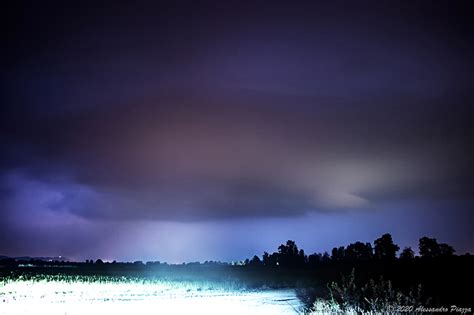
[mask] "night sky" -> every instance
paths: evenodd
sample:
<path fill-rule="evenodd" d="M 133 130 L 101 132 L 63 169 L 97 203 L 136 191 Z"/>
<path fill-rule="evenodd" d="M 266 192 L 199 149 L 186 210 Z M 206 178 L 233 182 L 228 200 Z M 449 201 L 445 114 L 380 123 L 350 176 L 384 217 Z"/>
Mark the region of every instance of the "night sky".
<path fill-rule="evenodd" d="M 0 255 L 63 256 L 75 259 L 190 261 L 199 260 L 239 260 L 271 250 L 291 238 L 309 254 L 357 241 L 370 242 L 388 231 L 399 245 L 417 247 L 419 237 L 430 236 L 454 246 L 458 253 L 474 251 L 473 118 L 472 110 L 474 98 L 473 9 L 470 1 L 310 1 L 237 1 L 148 3 L 143 5 L 95 4 L 65 2 L 31 1 L 5 9 L 2 68 L 2 100 L 0 124 Z"/>

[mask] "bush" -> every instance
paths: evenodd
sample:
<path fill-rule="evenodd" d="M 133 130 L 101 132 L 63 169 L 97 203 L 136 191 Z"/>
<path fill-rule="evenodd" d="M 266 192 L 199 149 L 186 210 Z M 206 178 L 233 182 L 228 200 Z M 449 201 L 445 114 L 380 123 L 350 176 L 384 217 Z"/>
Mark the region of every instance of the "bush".
<path fill-rule="evenodd" d="M 378 282 L 371 279 L 366 283 L 362 285 L 356 285 L 355 269 L 347 276 L 343 276 L 340 283 L 333 282 L 328 284 L 329 294 L 329 300 L 317 299 L 311 308 L 311 313 L 343 313 L 347 314 L 356 313 L 379 313 L 388 312 L 402 306 L 410 306 L 414 309 L 421 305 L 425 306 L 429 304 L 429 300 L 423 300 L 421 284 L 411 290 L 406 294 L 393 287 L 391 280 L 385 280 L 381 276 Z"/>

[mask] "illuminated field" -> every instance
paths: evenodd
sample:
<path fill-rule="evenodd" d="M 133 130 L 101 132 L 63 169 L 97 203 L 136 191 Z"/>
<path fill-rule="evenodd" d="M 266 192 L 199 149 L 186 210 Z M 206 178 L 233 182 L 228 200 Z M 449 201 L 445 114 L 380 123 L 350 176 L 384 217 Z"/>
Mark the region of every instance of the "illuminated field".
<path fill-rule="evenodd" d="M 69 277 L 60 279 L 56 278 L 48 279 L 25 279 L 5 280 L 1 282 L 0 293 L 0 314 L 129 314 L 296 314 L 300 312 L 302 306 L 292 290 L 246 290 L 231 284 L 217 284 L 209 282 L 130 279 L 112 279 L 104 277 L 96 278 L 86 277 Z"/>

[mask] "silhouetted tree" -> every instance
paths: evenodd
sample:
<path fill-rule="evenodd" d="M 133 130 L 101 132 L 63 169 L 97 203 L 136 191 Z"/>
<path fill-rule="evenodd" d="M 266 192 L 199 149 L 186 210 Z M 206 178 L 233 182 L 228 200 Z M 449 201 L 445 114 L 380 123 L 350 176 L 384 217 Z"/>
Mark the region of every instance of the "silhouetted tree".
<path fill-rule="evenodd" d="M 321 257 L 321 262 L 324 263 L 329 263 L 331 260 L 329 253 L 325 251 Z"/>
<path fill-rule="evenodd" d="M 267 267 L 267 266 L 271 266 L 270 260 L 270 256 L 268 252 L 264 252 L 263 256 L 262 254 L 262 259 L 263 265 Z"/>
<path fill-rule="evenodd" d="M 331 260 L 336 262 L 337 261 L 343 261 L 345 257 L 345 250 L 343 246 L 339 247 L 336 247 L 332 249 Z"/>
<path fill-rule="evenodd" d="M 295 242 L 291 240 L 286 241 L 286 245 L 282 244 L 278 247 L 278 250 L 281 255 L 296 256 L 298 253 L 298 248 Z"/>
<path fill-rule="evenodd" d="M 391 235 L 387 233 L 383 235 L 379 238 L 374 241 L 374 254 L 375 258 L 380 259 L 395 259 L 397 251 L 400 249 L 398 245 L 394 244 Z"/>
<path fill-rule="evenodd" d="M 308 256 L 308 264 L 313 267 L 320 263 L 322 260 L 322 254 L 318 253 L 315 253 Z"/>
<path fill-rule="evenodd" d="M 99 264 L 100 265 L 104 264 L 102 260 L 101 259 L 97 259 L 95 263 L 95 264 Z"/>
<path fill-rule="evenodd" d="M 297 246 L 295 242 L 291 240 L 288 240 L 285 245 L 283 244 L 278 247 L 278 257 L 279 257 L 278 261 L 280 266 L 285 267 L 300 267 L 304 265 L 306 258 L 303 250 L 299 251 Z"/>
<path fill-rule="evenodd" d="M 263 256 L 262 257 L 262 262 L 265 267 L 274 267 L 278 265 L 279 259 L 279 255 L 278 253 L 274 253 L 270 254 L 268 252 L 264 252 Z"/>
<path fill-rule="evenodd" d="M 351 244 L 346 247 L 344 254 L 345 258 L 351 261 L 366 261 L 372 259 L 373 255 L 373 251 L 371 243 L 367 243 L 357 242 Z"/>
<path fill-rule="evenodd" d="M 453 255 L 455 251 L 453 247 L 445 243 L 439 244 L 435 238 L 422 237 L 419 241 L 419 245 L 420 255 L 427 258 L 444 257 Z"/>
<path fill-rule="evenodd" d="M 306 264 L 307 262 L 307 255 L 306 257 L 305 253 L 303 249 L 300 249 L 298 254 L 299 265 L 302 266 Z"/>
<path fill-rule="evenodd" d="M 405 260 L 409 260 L 414 258 L 414 252 L 411 247 L 405 247 L 402 251 L 400 255 L 400 259 Z"/>
<path fill-rule="evenodd" d="M 291 240 L 286 241 L 286 245 L 282 244 L 278 247 L 278 250 L 280 266 L 287 267 L 292 267 L 296 258 L 298 255 L 298 248 L 295 242 Z"/>
<path fill-rule="evenodd" d="M 447 256 L 453 256 L 455 251 L 453 247 L 447 244 L 443 243 L 442 243 L 440 244 L 439 245 L 439 251 L 440 256 L 446 257 Z"/>
<path fill-rule="evenodd" d="M 259 266 L 263 266 L 263 263 L 259 257 L 255 255 L 249 262 L 248 265 L 251 266 L 255 267 Z"/>
<path fill-rule="evenodd" d="M 432 258 L 440 256 L 440 246 L 435 238 L 422 237 L 419 241 L 419 252 L 421 256 L 421 257 L 428 258 Z"/>

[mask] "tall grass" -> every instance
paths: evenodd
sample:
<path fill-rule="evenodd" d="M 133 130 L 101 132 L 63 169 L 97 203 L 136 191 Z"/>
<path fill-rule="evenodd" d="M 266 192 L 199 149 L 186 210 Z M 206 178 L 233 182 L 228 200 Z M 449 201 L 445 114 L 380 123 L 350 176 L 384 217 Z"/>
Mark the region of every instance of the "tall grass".
<path fill-rule="evenodd" d="M 413 310 L 420 306 L 424 306 L 429 304 L 431 300 L 423 298 L 422 289 L 421 284 L 405 293 L 398 289 L 394 288 L 390 280 L 385 280 L 381 276 L 378 281 L 371 279 L 368 282 L 361 285 L 356 283 L 355 268 L 352 272 L 346 276 L 343 275 L 340 282 L 332 282 L 327 285 L 329 294 L 326 298 L 314 297 L 314 302 L 308 305 L 305 311 L 306 314 L 325 314 L 329 313 L 336 314 L 369 314 L 394 313 L 402 307 L 411 307 Z M 310 296 L 305 299 L 311 300 Z"/>

